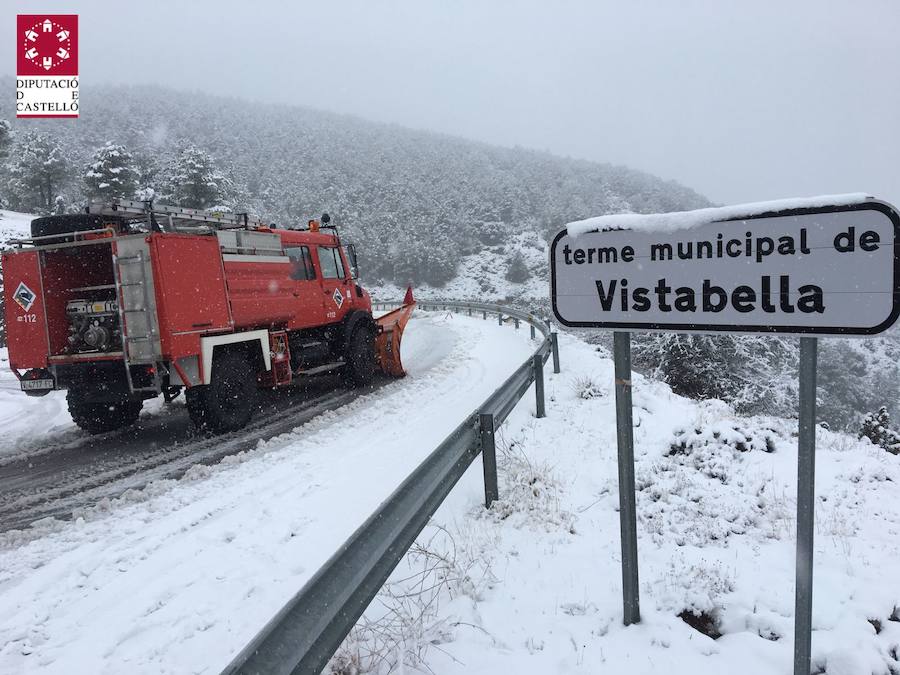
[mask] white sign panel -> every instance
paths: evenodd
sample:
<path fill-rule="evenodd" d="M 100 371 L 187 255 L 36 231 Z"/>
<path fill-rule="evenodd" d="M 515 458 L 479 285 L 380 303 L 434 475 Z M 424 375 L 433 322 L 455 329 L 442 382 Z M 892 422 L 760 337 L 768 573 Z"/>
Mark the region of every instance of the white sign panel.
<path fill-rule="evenodd" d="M 900 260 L 896 244 L 900 243 L 900 217 L 891 205 L 871 199 L 860 203 L 776 211 L 733 220 L 713 222 L 686 229 L 663 231 L 616 229 L 571 235 L 565 230 L 554 239 L 551 249 L 551 289 L 554 315 L 565 326 L 631 330 L 758 332 L 793 334 L 874 335 L 891 327 L 900 312 Z"/>

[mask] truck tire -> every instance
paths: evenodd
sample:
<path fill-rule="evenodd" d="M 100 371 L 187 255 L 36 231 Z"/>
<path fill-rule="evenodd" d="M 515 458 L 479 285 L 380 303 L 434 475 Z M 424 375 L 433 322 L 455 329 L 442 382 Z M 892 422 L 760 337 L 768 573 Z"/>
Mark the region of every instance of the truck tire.
<path fill-rule="evenodd" d="M 120 219 L 90 214 L 67 214 L 63 215 L 53 215 L 32 219 L 30 227 L 32 236 L 37 237 L 90 230 L 101 229 L 106 225 L 113 224 L 120 228 L 122 227 Z M 60 243 L 71 239 L 62 238 L 46 241 L 41 243 Z"/>
<path fill-rule="evenodd" d="M 355 327 L 347 343 L 345 356 L 345 365 L 342 372 L 344 381 L 351 386 L 357 387 L 369 385 L 373 381 L 375 370 L 375 335 L 370 325 L 360 324 Z"/>
<path fill-rule="evenodd" d="M 67 403 L 69 412 L 76 425 L 91 434 L 101 434 L 132 425 L 137 421 L 142 407 L 142 401 L 108 402 L 88 400 L 82 392 L 70 389 L 67 394 Z"/>
<path fill-rule="evenodd" d="M 214 433 L 223 433 L 243 428 L 249 421 L 252 414 L 257 386 L 257 371 L 242 351 L 232 350 L 217 354 L 213 362 L 212 375 L 210 384 L 191 387 L 185 391 L 187 409 L 192 422 L 200 429 Z"/>

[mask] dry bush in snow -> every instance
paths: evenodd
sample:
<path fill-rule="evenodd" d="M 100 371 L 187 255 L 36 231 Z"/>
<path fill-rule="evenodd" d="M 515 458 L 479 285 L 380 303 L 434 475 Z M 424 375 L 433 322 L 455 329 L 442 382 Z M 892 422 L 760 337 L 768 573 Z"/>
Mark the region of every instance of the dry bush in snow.
<path fill-rule="evenodd" d="M 484 554 L 485 542 L 464 533 L 453 534 L 441 526 L 430 525 L 410 550 L 376 598 L 372 606 L 352 630 L 329 663 L 326 672 L 336 675 L 385 675 L 410 669 L 431 672 L 425 660 L 428 650 L 451 640 L 458 621 L 440 617 L 441 602 L 466 597 L 473 603 L 481 599 L 483 592 L 498 582 L 490 567 L 490 556 Z"/>
<path fill-rule="evenodd" d="M 607 395 L 607 388 L 602 386 L 592 376 L 586 375 L 582 375 L 572 379 L 570 383 L 570 388 L 577 397 L 585 400 L 590 399 L 603 397 Z"/>
<path fill-rule="evenodd" d="M 498 437 L 498 464 L 499 498 L 489 510 L 477 515 L 499 521 L 506 521 L 517 527 L 533 528 L 550 532 L 559 530 L 574 535 L 576 515 L 561 507 L 560 496 L 563 486 L 552 466 L 545 462 L 534 462 L 524 453 L 521 442 L 505 443 L 502 437 Z"/>

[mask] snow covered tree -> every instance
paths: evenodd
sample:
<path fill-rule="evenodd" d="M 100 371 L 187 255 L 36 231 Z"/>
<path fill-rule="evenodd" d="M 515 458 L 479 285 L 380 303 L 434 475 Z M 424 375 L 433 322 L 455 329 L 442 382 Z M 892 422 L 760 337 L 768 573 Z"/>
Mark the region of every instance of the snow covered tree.
<path fill-rule="evenodd" d="M 2 161 L 7 157 L 9 149 L 12 143 L 11 130 L 11 124 L 6 120 L 0 118 L 0 208 L 6 203 L 5 193 L 8 192 L 8 177 L 6 174 L 6 168 Z"/>
<path fill-rule="evenodd" d="M 832 428 L 848 430 L 857 426 L 863 413 L 898 400 L 900 396 L 900 377 L 895 366 L 872 367 L 857 341 L 833 339 L 820 341 L 818 364 L 818 416 L 831 424 Z"/>
<path fill-rule="evenodd" d="M 167 176 L 170 199 L 177 205 L 190 208 L 207 209 L 225 207 L 230 209 L 233 184 L 216 165 L 213 159 L 208 153 L 192 144 L 187 144 L 179 151 Z"/>
<path fill-rule="evenodd" d="M 18 142 L 13 160 L 9 166 L 9 196 L 14 209 L 44 213 L 49 213 L 53 211 L 56 201 L 71 174 L 71 161 L 61 144 L 55 138 L 36 132 L 26 132 Z"/>
<path fill-rule="evenodd" d="M 746 414 L 791 414 L 796 405 L 796 388 L 794 374 L 796 370 L 796 350 L 788 340 L 767 336 L 707 335 L 691 335 L 666 333 L 642 336 L 635 340 L 634 357 L 636 365 L 669 384 L 675 393 L 695 399 L 717 398 L 731 403 L 737 411 Z"/>
<path fill-rule="evenodd" d="M 402 286 L 410 282 L 427 284 L 436 287 L 442 287 L 455 276 L 458 257 L 458 248 L 446 232 L 438 230 L 431 232 L 427 240 L 422 234 L 423 228 L 413 227 L 408 221 L 405 226 L 394 233 L 395 243 L 391 245 L 389 255 L 393 267 L 391 276 L 391 280 L 398 285 Z"/>
<path fill-rule="evenodd" d="M 0 119 L 0 159 L 5 158 L 8 154 L 8 150 L 12 143 L 11 126 L 9 122 L 4 119 Z"/>
<path fill-rule="evenodd" d="M 478 236 L 481 242 L 488 245 L 496 245 L 502 243 L 509 233 L 509 229 L 507 225 L 501 221 L 486 221 L 477 226 L 477 230 Z"/>
<path fill-rule="evenodd" d="M 696 399 L 718 398 L 728 401 L 736 394 L 735 382 L 728 372 L 732 361 L 731 345 L 720 341 L 716 336 L 666 333 L 647 336 L 646 340 L 635 343 L 635 361 L 654 367 L 656 377 L 668 383 L 677 394 Z"/>
<path fill-rule="evenodd" d="M 523 283 L 529 279 L 531 275 L 530 271 L 525 262 L 521 252 L 516 252 L 509 264 L 506 274 L 506 279 L 511 282 L 516 283 Z"/>
<path fill-rule="evenodd" d="M 137 174 L 133 166 L 133 159 L 131 153 L 122 145 L 109 143 L 96 149 L 83 177 L 87 196 L 92 199 L 97 198 L 105 200 L 116 198 L 133 198 L 137 188 Z"/>
<path fill-rule="evenodd" d="M 890 417 L 886 407 L 882 405 L 877 412 L 871 412 L 865 415 L 858 436 L 860 438 L 866 437 L 875 445 L 883 448 L 894 454 L 900 454 L 900 434 L 894 430 L 890 428 Z"/>

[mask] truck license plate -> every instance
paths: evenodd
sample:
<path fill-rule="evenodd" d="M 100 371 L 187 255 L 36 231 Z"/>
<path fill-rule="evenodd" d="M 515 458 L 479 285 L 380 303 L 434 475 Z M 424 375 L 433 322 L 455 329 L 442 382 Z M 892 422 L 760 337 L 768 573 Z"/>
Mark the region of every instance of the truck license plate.
<path fill-rule="evenodd" d="M 33 390 L 54 389 L 54 381 L 51 379 L 38 379 L 34 380 L 21 380 L 21 390 Z"/>

